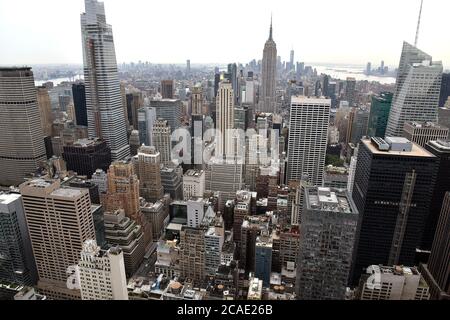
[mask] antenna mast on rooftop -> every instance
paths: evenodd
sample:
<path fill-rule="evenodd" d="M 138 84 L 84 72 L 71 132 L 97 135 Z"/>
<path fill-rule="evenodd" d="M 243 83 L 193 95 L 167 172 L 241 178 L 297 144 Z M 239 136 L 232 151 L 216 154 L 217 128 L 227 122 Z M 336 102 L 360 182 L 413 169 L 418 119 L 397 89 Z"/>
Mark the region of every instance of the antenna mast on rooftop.
<path fill-rule="evenodd" d="M 419 34 L 419 33 L 421 18 L 423 4 L 423 0 L 421 0 L 421 2 L 419 14 L 418 20 L 416 33 L 414 46 L 417 47 L 418 40 Z"/>

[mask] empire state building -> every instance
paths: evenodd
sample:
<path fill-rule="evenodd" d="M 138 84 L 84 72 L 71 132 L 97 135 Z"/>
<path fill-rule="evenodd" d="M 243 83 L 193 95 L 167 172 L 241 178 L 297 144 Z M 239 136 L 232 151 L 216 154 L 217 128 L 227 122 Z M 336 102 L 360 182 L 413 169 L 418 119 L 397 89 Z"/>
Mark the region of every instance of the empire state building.
<path fill-rule="evenodd" d="M 261 76 L 262 80 L 261 87 L 261 94 L 260 94 L 258 111 L 268 113 L 276 113 L 276 73 L 277 51 L 276 44 L 273 39 L 272 34 L 272 21 L 271 19 L 269 39 L 266 42 L 264 47 L 262 65 L 262 72 Z"/>

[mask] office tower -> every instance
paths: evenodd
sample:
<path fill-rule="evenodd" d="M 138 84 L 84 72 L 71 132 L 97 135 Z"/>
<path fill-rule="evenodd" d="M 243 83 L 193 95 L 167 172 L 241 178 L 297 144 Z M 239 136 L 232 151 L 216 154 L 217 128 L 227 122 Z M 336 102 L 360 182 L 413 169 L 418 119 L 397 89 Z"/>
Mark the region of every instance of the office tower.
<path fill-rule="evenodd" d="M 87 240 L 83 245 L 81 253 L 81 257 L 78 264 L 79 270 L 81 294 L 82 300 L 128 300 L 128 295 L 123 252 L 119 247 L 113 247 L 107 250 L 102 250 L 94 240 Z"/>
<path fill-rule="evenodd" d="M 430 300 L 430 288 L 422 275 L 415 267 L 397 266 L 392 266 L 372 265 L 367 268 L 367 273 L 362 276 L 357 291 L 357 300 Z"/>
<path fill-rule="evenodd" d="M 86 91 L 84 83 L 80 82 L 72 84 L 72 92 L 76 118 L 76 124 L 80 126 L 88 126 L 87 112 L 86 99 Z"/>
<path fill-rule="evenodd" d="M 272 257 L 273 247 L 272 238 L 267 235 L 262 235 L 257 238 L 255 246 L 255 276 L 262 280 L 265 287 L 269 287 L 270 285 L 272 266 Z"/>
<path fill-rule="evenodd" d="M 155 202 L 163 197 L 164 191 L 161 183 L 160 162 L 160 153 L 156 151 L 155 147 L 141 146 L 138 151 L 137 155 L 133 157 L 134 170 L 136 173 L 139 180 L 139 190 L 140 196 L 151 202 Z"/>
<path fill-rule="evenodd" d="M 219 157 L 225 157 L 229 155 L 231 156 L 232 144 L 231 129 L 235 128 L 234 127 L 234 91 L 232 88 L 231 83 L 227 82 L 222 82 L 219 84 L 219 88 L 216 99 L 216 113 L 217 111 L 216 129 L 221 133 L 216 138 L 216 152 L 215 154 Z"/>
<path fill-rule="evenodd" d="M 105 142 L 96 138 L 94 139 L 80 139 L 69 145 L 65 145 L 63 148 L 63 157 L 66 162 L 67 169 L 75 172 L 79 175 L 87 176 L 89 180 L 97 169 L 107 170 L 111 163 L 111 153 L 110 149 Z"/>
<path fill-rule="evenodd" d="M 137 130 L 138 128 L 138 110 L 143 107 L 143 101 L 142 94 L 141 92 L 137 90 L 133 90 L 133 91 L 126 94 L 126 107 L 129 125 L 133 126 L 133 128 Z"/>
<path fill-rule="evenodd" d="M 135 156 L 137 153 L 140 146 L 141 146 L 139 134 L 139 131 L 135 130 L 132 130 L 130 134 L 129 142 L 130 148 L 130 154 L 131 156 Z"/>
<path fill-rule="evenodd" d="M 292 283 L 296 275 L 297 261 L 300 244 L 300 231 L 298 226 L 286 226 L 280 230 L 279 236 L 280 248 L 280 254 L 279 265 L 282 277 L 282 278 L 287 279 L 285 278 L 291 279 Z"/>
<path fill-rule="evenodd" d="M 113 162 L 109 168 L 107 175 L 108 176 L 107 183 L 107 193 L 102 195 L 101 201 L 106 211 L 113 211 L 117 209 L 123 209 L 126 215 L 135 221 L 139 219 L 139 181 L 132 164 L 122 161 L 118 162 Z"/>
<path fill-rule="evenodd" d="M 442 79 L 440 91 L 439 106 L 440 108 L 444 107 L 446 103 L 450 96 L 450 73 L 443 73 L 442 75 Z"/>
<path fill-rule="evenodd" d="M 438 124 L 448 128 L 450 128 L 450 98 L 449 98 L 445 106 L 441 108 L 438 109 Z"/>
<path fill-rule="evenodd" d="M 191 163 L 195 169 L 202 169 L 204 163 L 203 158 L 203 154 L 205 146 L 204 140 L 203 140 L 206 129 L 205 120 L 205 116 L 202 115 L 192 114 L 191 119 L 191 126 L 190 130 L 191 138 Z"/>
<path fill-rule="evenodd" d="M 224 242 L 225 236 L 224 222 L 222 216 L 210 217 L 206 216 L 204 220 L 208 220 L 207 227 L 204 238 L 205 246 L 205 272 L 207 275 L 214 276 L 218 269 L 221 264 L 221 255 Z"/>
<path fill-rule="evenodd" d="M 23 203 L 32 246 L 39 277 L 38 288 L 40 292 L 52 299 L 80 299 L 80 291 L 68 289 L 66 283 L 68 276 L 67 272 L 68 268 L 77 264 L 84 241 L 95 238 L 95 232 L 91 209 L 91 204 L 88 189 L 61 188 L 59 180 L 48 180 L 37 178 L 26 182 L 20 185 L 20 192 L 23 198 Z"/>
<path fill-rule="evenodd" d="M 180 233 L 180 247 L 181 251 L 180 258 L 181 275 L 189 278 L 195 281 L 199 282 L 204 280 L 206 275 L 205 270 L 205 247 L 204 238 L 205 230 L 202 228 L 195 228 L 184 226 Z"/>
<path fill-rule="evenodd" d="M 156 120 L 156 109 L 148 107 L 143 107 L 138 110 L 138 125 L 139 137 L 140 143 L 144 144 L 148 146 L 153 146 L 153 126 Z"/>
<path fill-rule="evenodd" d="M 219 85 L 221 81 L 221 73 L 217 72 L 216 72 L 214 76 L 214 97 L 217 97 L 217 93 L 219 88 Z"/>
<path fill-rule="evenodd" d="M 449 231 L 450 227 L 450 192 L 447 192 L 442 203 L 442 209 L 439 218 L 429 260 L 427 265 L 421 265 L 424 276 L 430 286 L 430 291 L 432 299 L 442 300 L 450 300 L 450 294 L 450 235 Z"/>
<path fill-rule="evenodd" d="M 266 215 L 259 215 L 255 216 L 246 216 L 242 222 L 240 238 L 239 242 L 237 242 L 237 247 L 239 254 L 239 268 L 244 270 L 247 272 L 254 272 L 255 270 L 256 246 L 257 240 L 260 235 L 266 236 L 269 232 L 269 217 Z"/>
<path fill-rule="evenodd" d="M 430 211 L 425 223 L 425 227 L 421 245 L 420 248 L 427 251 L 431 250 L 436 231 L 439 227 L 438 222 L 446 192 L 450 190 L 450 142 L 440 140 L 435 141 L 430 141 L 426 144 L 425 149 L 435 156 L 437 157 L 437 176 L 431 203 Z"/>
<path fill-rule="evenodd" d="M 52 114 L 50 97 L 47 88 L 43 86 L 39 86 L 41 87 L 36 87 L 37 93 L 37 99 L 40 116 L 41 124 L 44 136 L 51 136 L 52 130 L 52 119 L 53 115 Z"/>
<path fill-rule="evenodd" d="M 143 217 L 140 208 L 139 181 L 135 173 L 133 165 L 131 162 L 118 161 L 112 163 L 108 171 L 108 188 L 106 193 L 100 196 L 102 205 L 105 209 L 105 211 L 112 212 L 119 209 L 123 209 L 127 217 L 129 217 L 142 227 L 144 234 L 144 241 L 146 249 L 152 240 L 151 227 Z"/>
<path fill-rule="evenodd" d="M 436 140 L 447 140 L 449 137 L 449 128 L 441 126 L 436 123 L 429 122 L 421 123 L 414 121 L 406 122 L 403 131 L 403 137 L 419 145 L 424 148 L 429 141 Z"/>
<path fill-rule="evenodd" d="M 372 137 L 384 137 L 391 107 L 393 94 L 389 92 L 383 92 L 376 96 L 376 95 L 372 96 L 369 119 L 368 121 L 367 136 Z"/>
<path fill-rule="evenodd" d="M 191 64 L 190 60 L 187 60 L 186 63 L 186 76 L 188 79 L 191 75 Z"/>
<path fill-rule="evenodd" d="M 166 165 L 171 162 L 171 129 L 169 125 L 167 120 L 163 120 L 159 119 L 154 122 L 152 134 L 153 138 L 153 145 L 160 154 L 161 156 L 161 163 Z"/>
<path fill-rule="evenodd" d="M 181 123 L 183 104 L 180 100 L 172 99 L 164 99 L 160 100 L 150 100 L 150 106 L 156 110 L 156 116 L 158 120 L 160 119 L 167 120 L 168 124 L 171 129 L 171 133 L 180 127 Z"/>
<path fill-rule="evenodd" d="M 237 71 L 237 66 L 234 62 L 233 64 L 228 64 L 228 74 L 230 78 L 229 80 L 231 84 L 234 94 L 234 103 L 237 104 L 239 103 L 240 94 L 240 90 L 239 85 Z"/>
<path fill-rule="evenodd" d="M 396 85 L 386 132 L 386 136 L 401 136 L 405 122 L 411 121 L 424 122 L 436 122 L 443 67 L 441 62 L 433 62 L 432 57 L 406 42 L 404 43 L 397 76 Z"/>
<path fill-rule="evenodd" d="M 302 97 L 293 97 L 291 102 L 290 123 L 289 130 L 288 153 L 287 181 L 295 180 L 298 181 L 305 173 L 309 175 L 310 182 L 315 185 L 322 185 L 327 142 L 331 100 L 327 99 L 322 99 Z"/>
<path fill-rule="evenodd" d="M 177 240 L 160 240 L 157 244 L 157 259 L 155 263 L 155 272 L 158 274 L 162 274 L 171 278 L 176 277 L 174 276 L 180 277 L 180 267 L 179 263 L 180 249 L 177 245 Z"/>
<path fill-rule="evenodd" d="M 0 126 L 2 130 L 0 137 L 0 185 L 10 186 L 11 185 L 18 185 L 24 181 L 24 177 L 34 173 L 41 163 L 46 160 L 46 152 L 44 142 L 44 137 L 40 119 L 40 114 L 37 102 L 37 98 L 32 69 L 24 66 L 23 68 L 0 68 Z"/>
<path fill-rule="evenodd" d="M 347 168 L 343 167 L 335 167 L 331 165 L 330 165 L 325 168 L 324 179 L 324 187 L 327 187 L 341 189 L 346 189 L 348 184 L 348 172 Z"/>
<path fill-rule="evenodd" d="M 127 138 L 127 127 L 122 104 L 113 37 L 111 25 L 107 24 L 105 15 L 104 4 L 95 0 L 85 0 L 85 13 L 81 14 L 81 25 L 83 52 L 85 86 L 89 136 L 93 138 L 97 137 L 107 142 L 110 148 L 113 161 L 123 159 L 129 155 L 129 148 Z"/>
<path fill-rule="evenodd" d="M 193 89 L 192 93 L 191 94 L 191 102 L 190 100 L 191 106 L 191 114 L 194 115 L 199 115 L 203 114 L 202 110 L 203 106 L 203 93 L 202 88 L 200 85 L 196 85 Z"/>
<path fill-rule="evenodd" d="M 240 190 L 236 192 L 233 220 L 233 235 L 234 241 L 238 243 L 238 248 L 239 246 L 241 238 L 241 230 L 243 222 L 247 216 L 252 215 L 251 208 L 252 196 L 250 192 L 245 190 Z"/>
<path fill-rule="evenodd" d="M 181 166 L 176 166 L 170 165 L 172 166 L 165 166 L 161 168 L 161 183 L 164 189 L 164 193 L 170 195 L 171 199 L 178 200 L 182 199 L 183 195 L 183 171 Z"/>
<path fill-rule="evenodd" d="M 348 192 L 338 189 L 315 187 L 305 189 L 304 208 L 302 215 L 302 221 L 300 229 L 300 246 L 297 270 L 297 294 L 299 299 L 312 300 L 344 300 L 346 289 L 351 269 L 353 252 L 359 215 L 358 210 Z"/>
<path fill-rule="evenodd" d="M 290 70 L 295 70 L 294 59 L 294 51 L 293 48 L 290 52 L 290 57 L 289 70 L 292 71 Z"/>
<path fill-rule="evenodd" d="M 366 75 L 371 75 L 372 71 L 372 67 L 371 62 L 368 62 L 366 68 Z"/>
<path fill-rule="evenodd" d="M 352 126 L 350 138 L 350 142 L 356 145 L 357 145 L 362 137 L 366 136 L 368 126 L 369 116 L 370 114 L 368 109 L 364 107 L 359 107 L 357 108 L 353 109 L 354 113 L 352 119 L 353 117 L 353 121 L 351 125 Z"/>
<path fill-rule="evenodd" d="M 103 193 L 107 192 L 108 184 L 108 177 L 105 171 L 101 169 L 96 169 L 96 171 L 92 174 L 91 181 L 93 183 L 97 185 L 98 187 L 99 193 Z"/>
<path fill-rule="evenodd" d="M 191 198 L 200 198 L 204 196 L 205 190 L 205 172 L 202 170 L 195 170 L 191 169 L 186 172 L 183 177 L 183 198 L 185 201 Z"/>
<path fill-rule="evenodd" d="M 248 106 L 243 105 L 242 107 L 235 107 L 234 110 L 234 128 L 236 129 L 240 129 L 246 131 L 248 127 L 249 119 L 249 110 Z"/>
<path fill-rule="evenodd" d="M 242 189 L 243 183 L 243 164 L 241 164 L 239 160 L 226 163 L 220 160 L 213 158 L 212 157 L 205 171 L 205 187 L 206 191 L 218 192 L 220 193 L 219 206 L 219 211 L 223 211 L 226 200 L 233 199 L 237 191 Z"/>
<path fill-rule="evenodd" d="M 111 212 L 105 212 L 104 216 L 105 226 L 105 237 L 108 244 L 112 246 L 119 246 L 123 251 L 126 274 L 129 277 L 135 273 L 138 269 L 143 260 L 145 253 L 145 249 L 144 236 L 142 226 L 136 223 L 136 222 L 125 216 L 125 212 L 122 210 L 115 210 Z"/>
<path fill-rule="evenodd" d="M 346 80 L 345 92 L 344 96 L 346 101 L 348 102 L 350 107 L 353 107 L 357 101 L 356 98 L 357 98 L 356 95 L 357 94 L 356 89 L 356 79 L 354 78 L 348 77 Z"/>
<path fill-rule="evenodd" d="M 429 212 L 431 199 L 436 179 L 436 157 L 426 150 L 404 138 L 389 137 L 385 140 L 381 138 L 363 139 L 359 145 L 358 158 L 352 196 L 360 214 L 360 222 L 358 234 L 356 255 L 353 270 L 353 282 L 357 281 L 364 269 L 373 264 L 395 265 L 399 264 L 408 265 L 414 265 L 416 250 L 420 245 L 424 229 L 424 224 Z"/>
<path fill-rule="evenodd" d="M 161 95 L 163 99 L 173 99 L 174 97 L 174 81 L 172 80 L 162 80 L 161 83 Z"/>
<path fill-rule="evenodd" d="M 22 196 L 19 194 L 14 194 L 0 193 L 0 284 L 14 284 L 18 285 L 31 286 L 37 283 L 37 272 L 33 254 L 22 201 Z"/>
<path fill-rule="evenodd" d="M 247 79 L 245 83 L 245 99 L 242 100 L 243 103 L 248 103 L 246 104 L 254 105 L 256 101 L 256 85 L 254 80 L 252 79 Z"/>
<path fill-rule="evenodd" d="M 352 156 L 350 160 L 350 164 L 348 172 L 348 180 L 347 189 L 350 194 L 353 194 L 354 182 L 356 169 L 358 157 L 357 156 L 357 150 L 354 155 L 355 156 Z"/>
<path fill-rule="evenodd" d="M 153 203 L 149 202 L 142 198 L 141 197 L 140 205 L 140 209 L 146 220 L 151 224 L 152 230 L 153 241 L 158 241 L 163 235 L 167 222 L 168 211 L 165 207 L 163 203 L 159 200 Z"/>
<path fill-rule="evenodd" d="M 261 78 L 261 89 L 259 98 L 259 102 L 258 111 L 261 112 L 276 113 L 276 87 L 277 65 L 277 51 L 276 44 L 272 37 L 272 19 L 271 21 L 269 38 L 266 42 L 264 47 L 262 63 Z M 281 72 L 280 68 L 277 69 Z"/>

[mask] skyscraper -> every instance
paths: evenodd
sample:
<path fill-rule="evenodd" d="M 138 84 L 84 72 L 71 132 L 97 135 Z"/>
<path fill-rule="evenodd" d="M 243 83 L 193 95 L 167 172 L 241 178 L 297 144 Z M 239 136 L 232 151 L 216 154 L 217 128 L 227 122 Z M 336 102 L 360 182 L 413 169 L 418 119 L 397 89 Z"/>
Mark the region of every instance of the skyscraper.
<path fill-rule="evenodd" d="M 441 126 L 436 123 L 429 122 L 423 123 L 413 121 L 411 122 L 406 122 L 403 129 L 403 136 L 412 142 L 416 143 L 424 148 L 429 141 L 436 140 L 441 140 L 446 141 L 449 136 L 449 128 Z"/>
<path fill-rule="evenodd" d="M 431 250 L 436 231 L 439 227 L 438 222 L 446 192 L 450 191 L 450 142 L 441 140 L 430 141 L 425 145 L 425 149 L 437 157 L 438 168 L 436 182 L 431 203 L 430 211 L 425 223 L 425 227 L 420 248 L 427 251 Z"/>
<path fill-rule="evenodd" d="M 424 275 L 430 285 L 431 295 L 433 299 L 443 299 L 450 300 L 450 231 L 449 233 L 450 225 L 450 192 L 447 192 L 445 196 L 437 225 L 436 234 L 434 239 L 430 257 L 427 265 L 421 266 L 424 270 Z"/>
<path fill-rule="evenodd" d="M 76 124 L 80 126 L 88 126 L 87 112 L 86 99 L 86 89 L 84 83 L 80 82 L 72 84 L 72 92 L 74 104 L 76 119 Z"/>
<path fill-rule="evenodd" d="M 172 80 L 162 80 L 161 83 L 161 95 L 163 99 L 173 99 L 174 97 L 174 81 Z"/>
<path fill-rule="evenodd" d="M 377 264 L 390 265 L 414 265 L 415 261 L 416 249 L 420 247 L 426 219 L 430 209 L 431 200 L 437 172 L 436 164 L 437 158 L 429 152 L 404 138 L 374 138 L 362 140 L 359 146 L 358 157 L 352 197 L 360 214 L 356 256 L 354 260 L 353 275 L 353 282 L 357 281 L 364 270 L 371 265 Z"/>
<path fill-rule="evenodd" d="M 34 172 L 46 158 L 46 152 L 43 132 L 40 119 L 40 113 L 38 108 L 36 91 L 32 69 L 24 66 L 23 68 L 0 68 L 0 127 L 2 131 L 0 138 L 0 185 L 10 186 L 11 185 L 18 185 L 24 181 L 24 177 Z"/>
<path fill-rule="evenodd" d="M 359 212 L 348 192 L 337 189 L 311 187 L 307 187 L 305 191 L 304 207 L 300 232 L 300 246 L 298 259 L 296 288 L 299 299 L 314 300 L 344 299 L 352 263 L 353 252 L 357 229 Z"/>
<path fill-rule="evenodd" d="M 328 128 L 330 113 L 331 100 L 318 98 L 297 97 L 293 97 L 291 102 L 290 123 L 288 149 L 288 158 L 287 181 L 294 180 L 299 181 L 304 173 L 308 174 L 311 184 L 322 186 L 323 180 L 323 176 L 328 135 Z"/>
<path fill-rule="evenodd" d="M 105 15 L 104 4 L 95 0 L 85 0 L 85 13 L 81 14 L 81 27 L 83 51 L 84 71 L 84 75 L 86 90 L 86 99 L 89 137 L 97 137 L 107 142 L 110 148 L 113 161 L 123 159 L 129 155 L 129 149 L 127 137 L 127 126 L 122 104 L 119 78 L 118 77 L 117 65 L 111 25 L 107 24 Z"/>
<path fill-rule="evenodd" d="M 161 158 L 161 163 L 166 165 L 170 163 L 171 159 L 171 129 L 168 123 L 168 121 L 160 119 L 155 121 L 152 130 L 153 141 L 153 145 L 160 154 Z"/>
<path fill-rule="evenodd" d="M 393 94 L 389 92 L 384 92 L 377 96 L 373 95 L 370 110 L 370 114 L 368 124 L 367 132 L 367 136 L 372 137 L 384 137 L 391 107 Z"/>
<path fill-rule="evenodd" d="M 89 239 L 95 239 L 95 232 L 91 209 L 91 203 L 88 189 L 61 188 L 59 180 L 47 180 L 39 178 L 31 180 L 20 185 L 20 190 L 22 197 L 31 241 L 39 277 L 38 288 L 43 294 L 52 299 L 80 299 L 80 291 L 68 289 L 66 283 L 68 276 L 67 271 L 69 267 L 78 264 L 79 256 L 84 242 Z"/>
<path fill-rule="evenodd" d="M 65 145 L 63 148 L 63 157 L 66 162 L 67 168 L 68 170 L 72 170 L 79 175 L 85 175 L 90 179 L 97 169 L 107 170 L 111 163 L 111 151 L 104 141 L 101 141 L 97 139 L 80 139 L 69 145 Z"/>
<path fill-rule="evenodd" d="M 345 94 L 345 98 L 347 102 L 348 102 L 350 107 L 352 107 L 355 105 L 356 101 L 356 79 L 354 78 L 349 77 L 346 79 Z"/>
<path fill-rule="evenodd" d="M 450 73 L 443 73 L 442 75 L 442 79 L 440 91 L 439 107 L 441 108 L 444 107 L 447 101 L 450 96 Z"/>
<path fill-rule="evenodd" d="M 37 87 L 37 97 L 38 105 L 40 113 L 40 118 L 42 126 L 44 136 L 51 136 L 52 132 L 52 125 L 53 121 L 52 116 L 51 102 L 48 90 L 45 86 Z"/>
<path fill-rule="evenodd" d="M 271 20 L 269 37 L 265 44 L 263 54 L 262 64 L 261 79 L 262 79 L 261 86 L 261 91 L 259 103 L 258 111 L 263 112 L 267 112 L 272 113 L 276 112 L 276 86 L 277 64 L 277 51 L 276 44 L 273 39 L 272 20 Z"/>
<path fill-rule="evenodd" d="M 140 196 L 144 197 L 147 201 L 154 202 L 161 199 L 164 191 L 161 183 L 160 162 L 160 153 L 156 151 L 155 147 L 141 146 L 138 150 L 137 155 L 133 159 L 134 168 L 139 180 Z"/>
<path fill-rule="evenodd" d="M 37 272 L 34 258 L 31 246 L 30 238 L 22 202 L 22 196 L 19 194 L 12 194 L 0 193 L 0 284 L 11 284 L 29 286 L 34 286 L 37 282 Z"/>
<path fill-rule="evenodd" d="M 102 250 L 94 240 L 87 240 L 83 245 L 81 253 L 81 257 L 78 264 L 80 272 L 80 283 L 82 300 L 128 300 L 128 294 L 123 252 L 119 247 L 113 247 L 107 250 Z"/>
<path fill-rule="evenodd" d="M 234 92 L 231 83 L 227 82 L 222 82 L 219 84 L 219 88 L 216 99 L 216 113 L 217 111 L 216 129 L 221 133 L 216 139 L 216 156 L 221 157 L 228 156 L 232 149 L 231 131 L 234 127 Z"/>
<path fill-rule="evenodd" d="M 196 85 L 193 89 L 193 90 L 191 94 L 191 102 L 190 100 L 191 106 L 191 114 L 194 115 L 201 115 L 203 114 L 202 110 L 203 102 L 203 94 L 202 89 L 200 85 Z"/>
<path fill-rule="evenodd" d="M 396 137 L 401 136 L 404 125 L 406 121 L 431 122 L 436 122 L 442 76 L 443 67 L 441 62 L 433 62 L 431 56 L 404 41 L 397 77 L 395 90 L 393 100 L 386 131 L 386 136 L 392 136 Z"/>

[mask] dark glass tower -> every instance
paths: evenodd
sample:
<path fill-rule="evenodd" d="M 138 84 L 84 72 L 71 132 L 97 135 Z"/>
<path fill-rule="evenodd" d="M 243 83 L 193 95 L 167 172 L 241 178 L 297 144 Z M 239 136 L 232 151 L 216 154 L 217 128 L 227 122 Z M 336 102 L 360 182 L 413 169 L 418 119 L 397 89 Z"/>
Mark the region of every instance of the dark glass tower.
<path fill-rule="evenodd" d="M 391 107 L 393 94 L 389 92 L 384 92 L 377 96 L 373 96 L 370 111 L 367 134 L 370 137 L 384 137 L 385 135 L 388 120 Z"/>
<path fill-rule="evenodd" d="M 360 278 L 362 271 L 371 265 L 394 265 L 401 264 L 409 266 L 415 265 L 416 248 L 420 246 L 424 230 L 425 220 L 428 215 L 437 172 L 437 158 L 426 150 L 404 138 L 373 138 L 362 140 L 360 144 L 352 197 L 360 213 L 355 255 L 352 276 L 354 284 Z"/>
<path fill-rule="evenodd" d="M 425 228 L 420 249 L 428 251 L 432 249 L 431 248 L 436 231 L 437 224 L 446 192 L 450 191 L 450 142 L 438 141 L 430 141 L 424 148 L 437 157 L 438 166 L 437 177 L 430 209 L 430 213 L 427 219 L 426 218 Z"/>
<path fill-rule="evenodd" d="M 81 139 L 71 145 L 64 146 L 63 157 L 67 164 L 67 169 L 75 171 L 79 175 L 84 175 L 90 178 L 97 169 L 103 169 L 106 173 L 111 163 L 111 153 L 110 149 L 105 142 L 97 139 Z"/>
<path fill-rule="evenodd" d="M 445 73 L 443 74 L 442 75 L 442 79 L 441 86 L 439 103 L 439 107 L 443 108 L 447 100 L 450 96 L 450 73 Z"/>
<path fill-rule="evenodd" d="M 77 125 L 82 126 L 88 126 L 87 116 L 86 97 L 85 87 L 84 83 L 74 83 L 72 86 L 73 99 L 74 103 L 76 120 Z"/>

